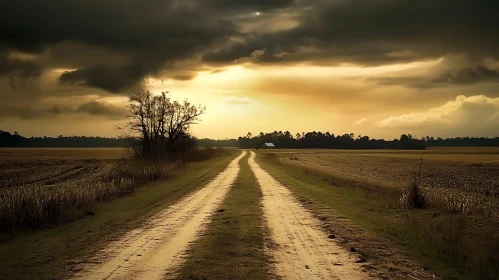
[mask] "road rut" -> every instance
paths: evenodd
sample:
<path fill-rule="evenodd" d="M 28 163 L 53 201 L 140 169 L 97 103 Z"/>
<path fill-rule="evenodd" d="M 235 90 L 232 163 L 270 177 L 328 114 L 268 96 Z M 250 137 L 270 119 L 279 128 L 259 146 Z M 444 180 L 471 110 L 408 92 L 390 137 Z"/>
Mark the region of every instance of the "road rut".
<path fill-rule="evenodd" d="M 239 170 L 239 160 L 245 156 L 247 152 L 243 152 L 230 163 L 227 168 L 212 181 L 204 187 L 169 207 L 164 211 L 157 214 L 149 219 L 143 227 L 133 230 L 117 241 L 112 243 L 100 253 L 96 264 L 85 267 L 75 278 L 86 279 L 162 279 L 174 277 L 175 270 L 184 262 L 186 253 L 191 243 L 195 242 L 208 223 L 212 214 L 222 202 L 238 174 Z"/>
<path fill-rule="evenodd" d="M 319 222 L 304 208 L 288 189 L 275 180 L 272 176 L 260 167 L 254 159 L 256 154 L 252 151 L 249 163 L 261 188 L 263 196 L 262 200 L 264 215 L 270 231 L 270 237 L 275 247 L 269 251 L 274 261 L 274 266 L 276 274 L 284 279 L 368 279 L 368 275 L 362 271 L 360 264 L 356 263 L 357 259 L 342 247 L 331 240 L 320 228 Z"/>

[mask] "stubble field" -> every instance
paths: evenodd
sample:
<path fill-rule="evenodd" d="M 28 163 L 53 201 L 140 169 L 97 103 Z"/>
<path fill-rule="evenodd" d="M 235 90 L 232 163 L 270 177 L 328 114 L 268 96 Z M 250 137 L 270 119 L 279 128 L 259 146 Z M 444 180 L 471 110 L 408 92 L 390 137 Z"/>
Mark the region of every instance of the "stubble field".
<path fill-rule="evenodd" d="M 259 150 L 256 154 L 243 152 L 232 164 L 226 165 L 235 155 L 235 150 L 208 149 L 194 151 L 202 160 L 179 168 L 175 166 L 156 166 L 131 160 L 125 149 L 0 149 L 0 225 L 2 229 L 16 231 L 26 228 L 45 229 L 55 227 L 53 231 L 37 231 L 32 235 L 7 237 L 0 255 L 0 263 L 8 269 L 7 280 L 13 277 L 35 258 L 30 251 L 13 257 L 12 248 L 31 246 L 44 254 L 37 256 L 40 262 L 22 275 L 32 277 L 40 271 L 46 279 L 51 273 L 45 264 L 57 269 L 57 275 L 90 274 L 101 271 L 86 260 L 91 256 L 104 263 L 98 244 L 107 244 L 113 248 L 112 242 L 118 240 L 117 250 L 126 255 L 130 247 L 122 247 L 118 237 L 131 238 L 138 244 L 135 262 L 122 258 L 132 271 L 141 271 L 149 265 L 155 277 L 162 277 L 166 269 L 180 279 L 205 276 L 223 279 L 246 278 L 260 270 L 259 278 L 273 278 L 276 274 L 288 279 L 298 275 L 302 278 L 344 278 L 409 279 L 435 279 L 433 273 L 446 279 L 496 279 L 499 275 L 498 259 L 499 237 L 498 199 L 499 149 L 479 148 L 450 148 L 422 151 L 362 150 Z M 156 227 L 141 224 L 147 216 L 152 224 L 160 227 L 165 224 L 180 232 L 194 224 L 201 233 L 180 253 L 186 264 L 171 269 L 162 262 L 148 262 L 141 259 L 158 257 L 147 251 L 148 240 L 168 240 L 185 234 L 168 234 L 161 237 L 141 238 L 159 233 Z M 415 178 L 425 198 L 424 209 L 413 209 L 399 201 Z M 48 234 L 59 240 L 58 228 L 74 231 L 65 242 L 39 243 L 39 235 Z M 205 217 L 190 214 L 178 219 L 176 215 L 184 210 L 190 213 L 213 213 Z M 207 198 L 215 189 L 221 192 L 212 204 Z M 164 179 L 141 188 L 135 186 L 154 179 Z M 194 198 L 204 202 L 196 206 L 184 204 Z M 131 227 L 115 232 L 114 227 L 125 223 Z M 201 206 L 210 208 L 205 211 L 195 210 Z M 94 232 L 86 229 L 95 222 Z M 302 236 L 288 241 L 288 236 Z M 145 234 L 134 234 L 133 228 Z M 235 176 L 225 178 L 227 172 Z"/>
<path fill-rule="evenodd" d="M 96 202 L 109 201 L 115 198 L 133 193 L 137 187 L 145 183 L 159 179 L 166 179 L 185 162 L 209 159 L 214 155 L 218 155 L 221 150 L 209 149 L 195 149 L 188 154 L 183 162 L 174 160 L 166 162 L 147 162 L 133 158 L 131 150 L 120 148 L 87 148 L 83 149 L 73 148 L 25 149 L 7 149 L 0 149 L 0 220 L 1 232 L 11 231 L 17 228 L 36 228 L 69 220 L 87 213 L 93 213 L 92 209 Z"/>
<path fill-rule="evenodd" d="M 444 148 L 424 151 L 369 150 L 365 151 L 359 150 L 354 151 L 342 150 L 294 150 L 264 151 L 276 156 L 280 162 L 305 168 L 339 179 L 345 180 L 365 188 L 374 188 L 398 194 L 409 186 L 413 180 L 417 180 L 422 188 L 426 191 L 428 202 L 452 212 L 463 212 L 463 214 L 475 214 L 499 217 L 499 149 L 493 148 Z"/>
<path fill-rule="evenodd" d="M 499 276 L 498 257 L 496 253 L 499 247 L 499 148 L 445 148 L 422 151 L 374 150 L 260 150 L 262 164 L 279 177 L 281 182 L 292 188 L 296 195 L 305 201 L 315 202 L 308 205 L 310 210 L 330 214 L 336 217 L 346 217 L 369 231 L 402 245 L 411 252 L 410 258 L 417 258 L 428 267 L 449 279 L 495 279 Z M 419 194 L 424 196 L 424 202 L 418 210 L 403 204 L 403 200 L 414 181 L 419 188 Z M 357 246 L 363 246 L 365 251 L 373 250 L 372 240 L 368 240 Z M 344 234 L 355 240 L 363 239 L 355 230 Z M 345 231 L 332 224 L 337 232 Z"/>

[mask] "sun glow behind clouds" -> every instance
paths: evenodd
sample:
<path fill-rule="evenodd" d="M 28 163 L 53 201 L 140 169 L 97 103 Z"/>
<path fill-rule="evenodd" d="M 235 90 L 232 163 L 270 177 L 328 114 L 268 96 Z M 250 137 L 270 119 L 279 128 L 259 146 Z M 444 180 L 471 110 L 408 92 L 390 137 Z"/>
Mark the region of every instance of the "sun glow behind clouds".
<path fill-rule="evenodd" d="M 186 98 L 193 102 L 202 104 L 207 107 L 207 112 L 200 124 L 193 127 L 193 132 L 201 137 L 213 137 L 217 135 L 228 137 L 247 133 L 241 130 L 256 129 L 275 129 L 285 120 L 290 129 L 300 129 L 312 123 L 319 129 L 323 127 L 331 127 L 342 131 L 349 127 L 343 127 L 340 123 L 353 123 L 360 118 L 345 120 L 342 112 L 338 111 L 336 106 L 343 100 L 342 96 L 349 93 L 341 89 L 347 89 L 368 87 L 363 78 L 381 76 L 388 74 L 397 76 L 409 72 L 420 71 L 442 63 L 442 58 L 437 60 L 369 67 L 365 67 L 357 65 L 344 65 L 331 67 L 302 64 L 281 66 L 263 66 L 252 63 L 247 63 L 217 68 L 204 68 L 191 80 L 181 81 L 164 78 L 149 79 L 149 85 L 156 94 L 167 89 L 173 98 L 182 100 Z M 317 89 L 321 87 L 321 98 L 326 98 L 318 104 L 314 103 L 315 109 L 308 110 L 304 105 L 320 97 L 311 98 Z M 296 88 L 295 82 L 308 81 L 313 78 L 313 83 L 310 87 Z M 288 94 L 283 94 L 274 88 L 282 86 L 292 87 L 285 90 Z M 334 81 L 334 87 L 319 83 L 323 81 Z M 367 119 L 357 124 L 367 126 Z M 289 98 L 289 94 L 293 94 L 293 98 Z"/>
<path fill-rule="evenodd" d="M 439 64 L 443 61 L 443 57 L 438 59 L 430 61 L 416 62 L 401 64 L 395 64 L 371 67 L 364 67 L 356 65 L 348 65 L 331 67 L 307 65 L 300 65 L 285 67 L 270 67 L 267 71 L 264 69 L 259 71 L 267 72 L 267 74 L 282 76 L 292 76 L 294 75 L 299 76 L 322 77 L 332 76 L 341 77 L 350 77 L 373 76 L 422 68 L 428 68 Z"/>

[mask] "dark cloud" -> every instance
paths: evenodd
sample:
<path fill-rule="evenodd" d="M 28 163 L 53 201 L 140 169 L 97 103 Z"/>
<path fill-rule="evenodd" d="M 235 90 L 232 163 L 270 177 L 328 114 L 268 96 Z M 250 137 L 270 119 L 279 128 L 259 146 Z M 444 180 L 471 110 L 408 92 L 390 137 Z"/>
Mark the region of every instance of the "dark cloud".
<path fill-rule="evenodd" d="M 177 60 L 190 58 L 203 49 L 219 41 L 236 32 L 230 24 L 210 15 L 204 15 L 199 11 L 180 7 L 176 8 L 173 1 L 97 1 L 51 1 L 44 3 L 37 1 L 11 1 L 1 5 L 0 16 L 3 20 L 0 43 L 13 49 L 32 53 L 40 52 L 52 45 L 67 41 L 79 42 L 89 47 L 98 46 L 128 56 L 130 61 L 120 65 L 89 61 L 77 70 L 63 74 L 60 79 L 63 83 L 80 83 L 87 86 L 98 87 L 113 92 L 117 92 L 134 85 L 147 75 L 154 75 L 166 65 Z"/>
<path fill-rule="evenodd" d="M 59 47 L 53 55 L 62 54 L 59 58 L 51 57 L 60 65 L 69 65 L 79 69 L 63 74 L 60 79 L 62 83 L 78 83 L 86 86 L 97 87 L 113 92 L 118 92 L 135 85 L 146 76 L 153 75 L 165 69 L 176 61 L 195 57 L 204 51 L 226 41 L 230 37 L 240 35 L 233 20 L 239 14 L 259 10 L 265 11 L 284 7 L 291 4 L 292 0 L 267 0 L 249 1 L 213 0 L 209 1 L 191 0 L 81 0 L 75 1 L 55 0 L 49 1 L 27 0 L 3 1 L 0 5 L 0 17 L 2 21 L 0 28 L 0 48 L 36 54 L 41 54 L 58 45 L 72 42 L 91 49 L 99 49 L 99 51 L 84 51 L 85 55 L 96 53 L 100 56 L 83 62 L 78 53 L 65 51 Z M 116 53 L 116 57 L 109 59 L 101 56 L 107 52 Z M 117 57 L 125 57 L 128 61 L 116 64 Z M 186 79 L 187 75 L 180 75 L 181 79 Z M 61 62 L 61 56 L 68 60 Z M 76 65 L 75 60 L 81 64 Z M 21 72 L 27 74 L 32 72 Z"/>
<path fill-rule="evenodd" d="M 82 113 L 86 113 L 92 115 L 98 116 L 119 117 L 124 117 L 126 113 L 124 109 L 111 104 L 109 104 L 97 101 L 90 101 L 88 102 L 83 104 L 79 106 L 76 110 L 76 112 Z"/>
<path fill-rule="evenodd" d="M 61 108 L 60 106 L 54 105 L 51 109 L 47 110 L 47 112 L 53 114 L 58 115 L 63 113 L 64 112 Z"/>
<path fill-rule="evenodd" d="M 202 12 L 179 5 L 180 1 L 148 0 L 142 1 L 122 0 L 91 0 L 71 1 L 57 0 L 42 2 L 35 0 L 22 0 L 18 1 L 4 1 L 0 13 L 4 21 L 1 41 L 6 45 L 22 50 L 34 52 L 39 51 L 47 45 L 64 41 L 73 41 L 110 47 L 117 50 L 130 51 L 134 52 L 141 49 L 160 48 L 166 46 L 170 47 L 166 51 L 173 55 L 180 52 L 185 48 L 190 50 L 189 43 L 203 39 L 207 42 L 217 37 L 218 31 L 225 35 L 230 29 L 213 17 L 208 16 L 202 17 Z"/>
<path fill-rule="evenodd" d="M 482 65 L 476 65 L 478 66 L 453 69 L 450 69 L 444 72 L 437 78 L 432 81 L 438 83 L 461 84 L 472 84 L 480 82 L 499 82 L 499 72 L 495 70 L 486 67 Z"/>
<path fill-rule="evenodd" d="M 77 84 L 104 89 L 110 92 L 116 93 L 128 88 L 138 85 L 143 77 L 147 74 L 147 69 L 144 68 L 137 65 L 125 65 L 116 67 L 100 65 L 87 68 L 78 69 L 78 70 L 64 72 L 59 78 L 59 82 L 63 84 Z"/>
<path fill-rule="evenodd" d="M 441 71 L 437 74 L 430 74 L 426 76 L 390 76 L 370 78 L 370 80 L 382 85 L 401 85 L 414 88 L 426 89 L 431 88 L 458 85 L 470 85 L 482 83 L 499 83 L 499 71 L 491 69 L 483 65 L 477 65 L 470 67 L 465 67 L 451 68 Z"/>
<path fill-rule="evenodd" d="M 179 73 L 171 76 L 171 78 L 177 80 L 181 81 L 185 81 L 190 80 L 196 76 L 196 73 L 191 72 L 187 72 L 185 73 Z"/>
<path fill-rule="evenodd" d="M 0 107 L 0 117 L 13 117 L 22 119 L 26 120 L 30 120 L 49 117 L 53 117 L 61 114 L 62 110 L 56 106 L 50 109 L 42 109 L 31 106 L 26 105 L 22 106 L 4 106 Z"/>
<path fill-rule="evenodd" d="M 388 77 L 382 77 L 370 78 L 367 80 L 373 81 L 380 85 L 389 86 L 396 85 L 400 85 L 412 88 L 426 89 L 433 88 L 439 86 L 439 85 L 433 82 L 430 78 L 417 76 L 405 77 L 390 76 Z"/>
<path fill-rule="evenodd" d="M 115 119 L 123 118 L 126 114 L 126 110 L 124 108 L 100 101 L 89 101 L 77 106 L 76 109 L 66 106 L 54 105 L 51 107 L 44 107 L 33 105 L 34 104 L 18 106 L 14 105 L 8 106 L 0 106 L 0 117 L 12 117 L 27 120 L 56 117 L 61 115 L 82 114 L 105 117 Z"/>
<path fill-rule="evenodd" d="M 342 62 L 350 62 L 369 65 L 403 62 L 439 57 L 449 54 L 465 54 L 475 63 L 487 57 L 499 59 L 499 18 L 495 15 L 499 7 L 499 2 L 491 0 L 280 0 L 143 0 L 78 0 L 74 1 L 58 0 L 47 1 L 31 0 L 3 1 L 0 5 L 0 17 L 2 21 L 0 28 L 0 75 L 37 76 L 43 71 L 41 65 L 75 70 L 66 72 L 59 77 L 61 84 L 75 84 L 103 89 L 112 93 L 123 92 L 140 83 L 146 76 L 161 76 L 184 80 L 194 77 L 193 69 L 200 66 L 198 59 L 202 56 L 202 62 L 220 65 L 242 62 L 273 64 L 302 61 L 329 65 Z M 39 55 L 43 63 L 34 61 L 12 60 L 6 54 L 13 50 Z M 294 22 L 289 28 L 264 29 L 270 25 L 277 25 L 285 18 Z M 175 66 L 178 61 L 195 60 L 197 65 L 190 64 L 182 69 Z M 244 31 L 248 23 L 255 23 L 250 31 Z"/>
<path fill-rule="evenodd" d="M 41 75 L 42 71 L 42 66 L 33 60 L 24 60 L 17 58 L 12 58 L 5 54 L 0 53 L 0 77 L 4 76 L 11 77 L 24 78 L 37 77 Z"/>
<path fill-rule="evenodd" d="M 218 7 L 222 9 L 239 10 L 250 10 L 255 12 L 259 11 L 259 12 L 286 7 L 292 4 L 294 0 L 244 0 L 240 1 L 228 0 L 213 0 L 209 1 L 197 1 L 203 3 L 202 5 L 207 8 Z"/>
<path fill-rule="evenodd" d="M 442 56 L 451 53 L 464 53 L 474 59 L 482 59 L 486 57 L 498 57 L 499 51 L 495 46 L 499 45 L 499 17 L 495 14 L 499 7 L 499 2 L 491 0 L 344 0 L 340 1 L 319 2 L 312 9 L 302 13 L 300 25 L 293 29 L 275 33 L 249 37 L 245 40 L 204 56 L 206 62 L 232 62 L 242 57 L 246 57 L 256 50 L 267 49 L 266 54 L 258 61 L 270 63 L 281 61 L 320 60 L 347 62 L 355 62 L 363 64 L 376 64 L 406 61 Z M 302 51 L 313 46 L 318 51 L 310 52 Z M 279 55 L 284 53 L 289 55 Z"/>

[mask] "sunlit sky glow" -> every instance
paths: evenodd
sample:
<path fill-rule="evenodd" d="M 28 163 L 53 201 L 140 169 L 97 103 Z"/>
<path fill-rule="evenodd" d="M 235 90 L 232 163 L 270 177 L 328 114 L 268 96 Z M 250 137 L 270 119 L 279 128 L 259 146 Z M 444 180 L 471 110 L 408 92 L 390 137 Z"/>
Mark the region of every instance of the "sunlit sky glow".
<path fill-rule="evenodd" d="M 498 21 L 490 6 L 496 5 L 494 1 L 450 0 L 392 1 L 372 0 L 329 1 L 313 0 L 233 1 L 221 0 L 207 2 L 195 0 L 148 1 L 148 5 L 126 0 L 117 7 L 110 1 L 88 0 L 43 7 L 51 13 L 37 14 L 39 2 L 2 4 L 0 15 L 7 23 L 12 35 L 0 37 L 0 129 L 32 136 L 82 135 L 117 136 L 120 132 L 113 127 L 126 123 L 124 106 L 131 91 L 139 87 L 148 87 L 154 92 L 169 91 L 173 98 L 190 100 L 207 106 L 207 112 L 191 131 L 196 137 L 229 138 L 278 130 L 295 132 L 312 131 L 329 131 L 336 134 L 352 133 L 393 139 L 403 133 L 439 136 L 494 136 L 499 134 L 499 52 L 494 46 L 499 46 Z M 35 18 L 46 20 L 46 27 L 35 23 Z M 23 19 L 13 16 L 21 11 L 28 14 Z M 58 24 L 68 18 L 64 27 Z"/>

